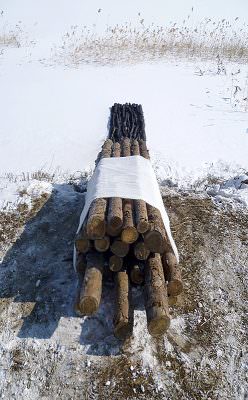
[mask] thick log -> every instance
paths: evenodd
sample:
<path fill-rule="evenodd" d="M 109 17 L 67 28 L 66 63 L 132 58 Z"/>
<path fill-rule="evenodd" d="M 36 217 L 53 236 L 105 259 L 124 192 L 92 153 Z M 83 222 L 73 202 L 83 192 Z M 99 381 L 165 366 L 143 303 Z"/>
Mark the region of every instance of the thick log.
<path fill-rule="evenodd" d="M 85 223 L 77 234 L 75 240 L 75 246 L 77 251 L 81 253 L 86 253 L 90 250 L 91 244 L 86 232 L 86 226 Z"/>
<path fill-rule="evenodd" d="M 162 260 L 165 278 L 168 282 L 167 288 L 168 292 L 168 295 L 172 296 L 176 296 L 180 294 L 183 290 L 183 285 L 181 275 L 181 271 L 174 253 L 170 252 L 166 252 L 162 257 Z"/>
<path fill-rule="evenodd" d="M 144 233 L 148 231 L 149 229 L 149 225 L 147 211 L 146 205 L 145 201 L 141 200 L 135 200 L 134 202 L 135 220 L 135 224 L 138 232 L 140 233 Z M 131 151 L 132 155 L 140 155 L 139 144 L 138 140 L 133 140 L 132 142 Z"/>
<path fill-rule="evenodd" d="M 96 250 L 100 252 L 104 252 L 107 251 L 110 245 L 110 240 L 109 236 L 106 236 L 106 234 L 103 238 L 99 239 L 95 239 L 94 242 L 94 246 Z"/>
<path fill-rule="evenodd" d="M 101 297 L 102 291 L 102 277 L 104 261 L 101 253 L 93 252 L 87 253 L 86 259 L 87 265 L 80 294 L 79 304 L 79 308 L 80 312 L 84 315 L 90 315 L 94 314 L 97 310 L 100 304 Z"/>
<path fill-rule="evenodd" d="M 138 233 L 136 228 L 134 224 L 133 211 L 133 200 L 129 199 L 123 199 L 123 223 L 121 237 L 122 241 L 126 242 L 127 243 L 133 243 L 137 240 L 138 236 Z M 126 157 L 131 155 L 131 143 L 129 138 L 124 138 L 122 141 L 122 157 Z"/>
<path fill-rule="evenodd" d="M 143 265 L 140 263 L 136 263 L 132 265 L 130 271 L 130 277 L 131 281 L 135 284 L 140 285 L 144 283 L 144 265 Z"/>
<path fill-rule="evenodd" d="M 162 254 L 169 245 L 166 233 L 162 219 L 161 214 L 159 210 L 152 206 L 147 204 L 147 208 L 148 220 L 150 226 L 150 230 L 144 234 L 144 241 L 146 246 L 151 252 L 160 253 Z M 149 152 L 146 145 L 146 141 L 140 139 L 139 143 L 140 151 L 140 155 L 147 159 L 150 159 Z"/>
<path fill-rule="evenodd" d="M 147 249 L 143 240 L 141 240 L 134 244 L 134 253 L 135 257 L 139 260 L 146 260 L 148 257 L 150 253 L 150 250 Z"/>
<path fill-rule="evenodd" d="M 123 223 L 121 237 L 122 241 L 130 244 L 135 242 L 138 238 L 139 234 L 137 230 L 134 225 L 133 214 L 133 200 L 129 199 L 123 199 Z"/>
<path fill-rule="evenodd" d="M 107 199 L 97 199 L 92 202 L 88 214 L 87 224 L 86 228 L 88 237 L 93 240 L 102 238 L 105 234 L 106 229 L 105 214 L 107 206 Z M 100 158 L 108 158 L 111 156 L 112 146 L 112 141 L 108 139 L 103 144 L 101 153 Z"/>
<path fill-rule="evenodd" d="M 133 329 L 133 315 L 131 305 L 131 291 L 129 286 L 129 282 L 128 275 L 126 271 L 121 271 L 116 273 L 115 279 L 116 299 L 116 306 L 114 320 L 114 334 L 117 338 L 121 339 L 125 339 L 126 337 L 131 336 Z"/>
<path fill-rule="evenodd" d="M 153 336 L 163 335 L 169 327 L 170 323 L 170 317 L 168 309 L 168 305 L 167 290 L 165 282 L 162 264 L 160 255 L 157 253 L 151 255 L 146 262 L 145 271 L 145 304 L 147 320 L 147 325 L 149 333 Z"/>
<path fill-rule="evenodd" d="M 107 224 L 106 231 L 107 235 L 112 237 L 116 237 L 120 236 L 121 232 L 121 228 L 117 229 L 118 230 L 113 229 L 109 226 Z"/>
<path fill-rule="evenodd" d="M 122 269 L 123 265 L 123 258 L 120 257 L 115 255 L 111 255 L 109 259 L 109 269 L 114 272 L 120 271 Z"/>
<path fill-rule="evenodd" d="M 107 224 L 108 229 L 112 230 L 113 231 L 117 231 L 122 227 L 123 221 L 122 203 L 122 199 L 120 198 L 115 197 L 109 199 L 108 215 L 107 220 L 108 226 Z M 112 158 L 113 157 L 120 157 L 121 155 L 121 148 L 120 143 L 117 142 L 113 144 Z"/>
<path fill-rule="evenodd" d="M 128 254 L 129 250 L 129 244 L 124 242 L 119 238 L 118 238 L 114 240 L 110 247 L 112 253 L 120 257 L 124 257 Z"/>

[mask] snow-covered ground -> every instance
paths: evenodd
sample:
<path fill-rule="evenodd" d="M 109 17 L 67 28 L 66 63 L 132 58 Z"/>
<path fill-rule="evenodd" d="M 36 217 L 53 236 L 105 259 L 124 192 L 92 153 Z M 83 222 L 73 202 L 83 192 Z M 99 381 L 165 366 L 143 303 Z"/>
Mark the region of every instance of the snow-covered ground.
<path fill-rule="evenodd" d="M 234 19 L 239 16 L 241 27 L 248 14 L 248 8 L 243 0 L 227 4 L 223 1 L 157 1 L 156 7 L 147 1 L 115 3 L 111 0 L 86 2 L 64 0 L 51 2 L 13 1 L 1 0 L 0 5 L 0 192 L 1 285 L 0 320 L 1 341 L 0 350 L 0 397 L 11 398 L 81 398 L 83 389 L 86 398 L 120 398 L 245 399 L 245 359 L 242 352 L 245 345 L 243 318 L 245 306 L 245 282 L 247 237 L 248 173 L 248 64 L 215 58 L 207 61 L 170 57 L 151 62 L 115 62 L 112 66 L 82 63 L 73 66 L 62 49 L 62 57 L 55 57 L 57 49 L 61 49 L 62 37 L 76 25 L 85 25 L 102 34 L 106 25 L 129 22 L 138 25 L 143 18 L 147 24 L 155 23 L 161 25 L 170 21 L 181 21 L 193 9 L 194 22 L 200 21 L 202 17 Z M 146 330 L 140 291 L 134 291 L 135 310 L 135 337 L 122 346 L 112 335 L 112 299 L 106 286 L 100 311 L 96 317 L 81 320 L 71 313 L 76 280 L 72 268 L 71 252 L 73 237 L 83 202 L 86 181 L 94 166 L 94 161 L 107 132 L 109 108 L 114 102 L 134 102 L 142 104 L 145 116 L 146 131 L 153 164 L 172 220 L 172 228 L 180 252 L 186 292 L 176 306 L 171 305 L 173 320 L 167 337 L 160 341 L 151 339 Z"/>

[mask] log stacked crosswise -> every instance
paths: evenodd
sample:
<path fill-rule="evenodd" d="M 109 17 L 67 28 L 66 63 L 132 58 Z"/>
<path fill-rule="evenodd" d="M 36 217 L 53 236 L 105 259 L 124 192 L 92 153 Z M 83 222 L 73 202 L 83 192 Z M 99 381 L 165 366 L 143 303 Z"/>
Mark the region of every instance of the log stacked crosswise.
<path fill-rule="evenodd" d="M 146 311 L 148 332 L 153 336 L 159 336 L 164 334 L 170 325 L 170 319 L 168 303 L 168 296 L 178 296 L 183 290 L 180 268 L 167 237 L 166 231 L 159 210 L 139 199 L 124 199 L 116 197 L 113 198 L 100 198 L 93 201 L 90 207 L 87 217 L 75 238 L 76 258 L 76 268 L 78 275 L 78 286 L 75 304 L 75 311 L 80 315 L 91 315 L 97 312 L 100 305 L 103 283 L 104 272 L 108 271 L 115 287 L 115 312 L 113 318 L 113 330 L 116 337 L 123 339 L 132 334 L 133 326 L 132 286 L 142 285 L 144 293 L 144 302 Z M 142 107 L 135 104 L 115 104 L 111 109 L 109 136 L 104 143 L 96 161 L 96 167 L 102 158 L 140 156 L 149 159 L 149 152 L 147 148 Z"/>

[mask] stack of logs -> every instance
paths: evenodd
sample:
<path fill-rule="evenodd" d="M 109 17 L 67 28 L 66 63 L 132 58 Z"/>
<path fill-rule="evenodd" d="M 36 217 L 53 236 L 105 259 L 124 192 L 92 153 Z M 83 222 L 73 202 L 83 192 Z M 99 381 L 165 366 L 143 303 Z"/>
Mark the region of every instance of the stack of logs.
<path fill-rule="evenodd" d="M 82 227 L 75 240 L 75 245 L 77 252 L 76 267 L 78 275 L 79 283 L 75 309 L 80 315 L 91 315 L 97 311 L 100 304 L 104 272 L 108 271 L 115 284 L 116 296 L 114 323 L 114 333 L 117 337 L 122 339 L 132 334 L 133 325 L 131 291 L 131 285 L 142 285 L 144 289 L 144 296 L 148 330 L 151 335 L 156 336 L 164 334 L 170 325 L 170 317 L 168 307 L 168 296 L 178 296 L 182 290 L 182 283 L 180 270 L 177 261 L 167 237 L 163 222 L 159 211 L 142 200 L 115 198 L 106 199 L 102 198 L 94 200 Z M 110 130 L 109 138 L 105 141 L 96 161 L 96 166 L 101 158 L 122 157 L 137 155 L 149 159 L 149 152 L 146 145 L 143 114 L 141 106 L 128 104 L 124 105 L 115 104 L 111 109 Z"/>

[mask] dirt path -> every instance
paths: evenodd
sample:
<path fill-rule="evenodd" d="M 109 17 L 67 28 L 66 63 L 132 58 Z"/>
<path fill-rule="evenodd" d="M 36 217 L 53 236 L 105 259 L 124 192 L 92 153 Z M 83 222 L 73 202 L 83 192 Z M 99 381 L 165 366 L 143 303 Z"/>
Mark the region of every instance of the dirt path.
<path fill-rule="evenodd" d="M 111 284 L 105 284 L 101 308 L 95 317 L 81 319 L 75 316 L 72 310 L 76 280 L 72 265 L 72 243 L 83 201 L 84 194 L 75 191 L 71 185 L 57 185 L 51 197 L 37 203 L 31 217 L 23 228 L 26 216 L 13 216 L 8 220 L 2 253 L 6 252 L 0 269 L 0 331 L 1 335 L 0 352 L 0 398 L 9 399 L 148 399 L 245 399 L 245 362 L 247 363 L 245 336 L 246 327 L 245 312 L 247 308 L 247 271 L 248 217 L 244 210 L 236 211 L 224 205 L 216 207 L 210 199 L 204 196 L 170 191 L 166 192 L 165 201 L 171 219 L 174 236 L 179 249 L 186 291 L 170 309 L 173 319 L 167 336 L 160 340 L 151 339 L 147 332 L 141 291 L 135 290 L 133 294 L 135 305 L 135 326 L 134 337 L 125 343 L 120 342 L 112 336 L 113 292 Z M 14 242 L 7 252 L 6 241 Z M 20 234 L 19 240 L 14 241 L 17 229 Z"/>

